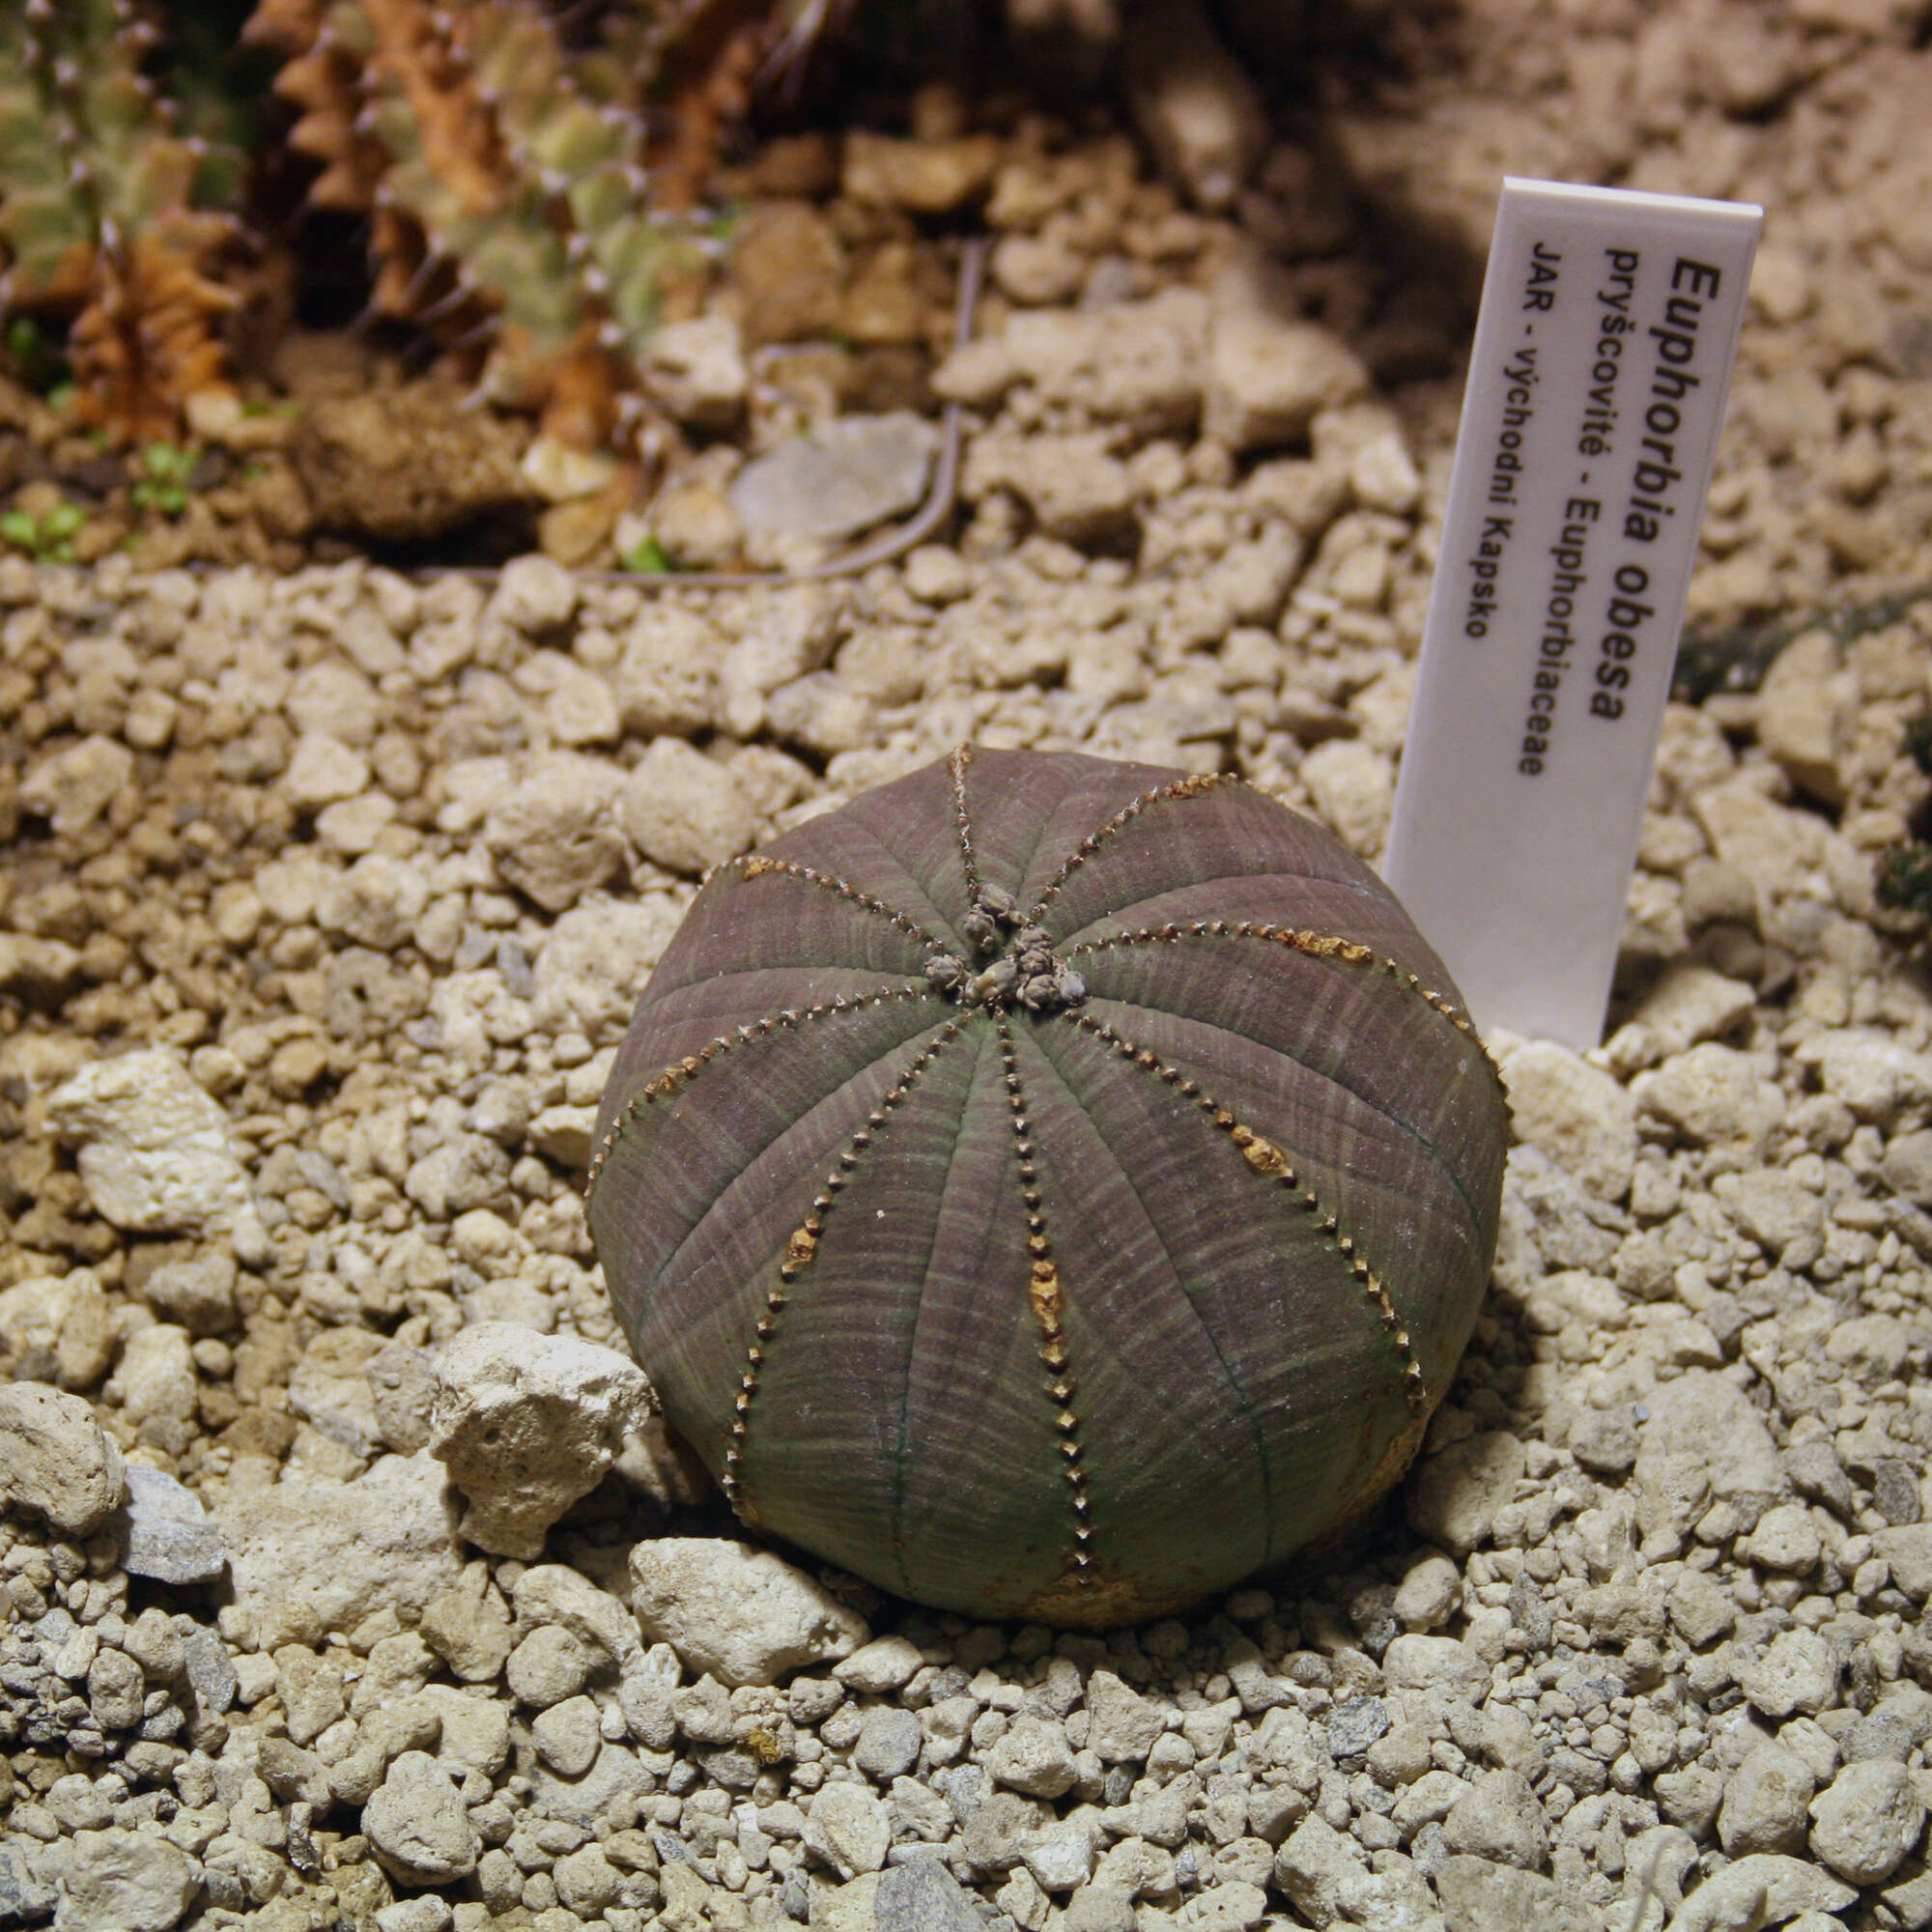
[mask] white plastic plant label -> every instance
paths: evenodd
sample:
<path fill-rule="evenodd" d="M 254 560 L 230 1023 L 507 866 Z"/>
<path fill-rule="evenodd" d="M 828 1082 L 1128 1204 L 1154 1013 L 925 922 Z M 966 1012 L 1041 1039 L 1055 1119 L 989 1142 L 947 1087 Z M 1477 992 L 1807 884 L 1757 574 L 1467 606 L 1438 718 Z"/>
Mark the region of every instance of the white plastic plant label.
<path fill-rule="evenodd" d="M 1386 877 L 1456 980 L 1477 1022 L 1588 1049 L 1600 1036 L 1762 213 L 1750 206 L 1511 179 L 1504 182 L 1480 312 L 1385 868 Z"/>

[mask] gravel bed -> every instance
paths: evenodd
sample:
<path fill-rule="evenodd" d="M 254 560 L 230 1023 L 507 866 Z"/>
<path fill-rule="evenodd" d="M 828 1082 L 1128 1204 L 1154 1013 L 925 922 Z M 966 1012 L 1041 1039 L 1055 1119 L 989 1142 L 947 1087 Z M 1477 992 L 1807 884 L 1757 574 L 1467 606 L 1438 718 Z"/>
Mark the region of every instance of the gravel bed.
<path fill-rule="evenodd" d="M 1404 304 L 1365 230 L 1285 142 L 1232 207 L 1184 207 L 1118 138 L 1003 133 L 984 327 L 934 380 L 971 412 L 959 534 L 848 581 L 724 592 L 591 582 L 536 554 L 485 582 L 342 564 L 290 574 L 0 565 L 0 1923 L 96 1932 L 783 1927 L 1236 1932 L 1262 1923 L 1479 1932 L 1932 1925 L 1923 1833 L 1931 1794 L 1932 1023 L 1921 926 L 1878 907 L 1874 872 L 1932 796 L 1902 741 L 1927 706 L 1932 613 L 1803 629 L 1825 607 L 1917 588 L 1932 451 L 1922 98 L 1931 64 L 1898 9 L 1816 0 L 1774 21 L 1748 6 L 1616 10 L 1555 79 L 1548 24 L 1473 8 L 1455 69 L 1418 60 L 1406 98 L 1336 108 L 1360 204 L 1402 191 L 1452 235 L 1503 152 L 1512 165 L 1774 200 L 1693 613 L 1801 626 L 1762 686 L 1668 713 L 1606 1043 L 1591 1054 L 1493 1037 L 1518 1122 L 1492 1297 L 1406 1489 L 1350 1548 L 1162 1623 L 1097 1636 L 967 1623 L 749 1547 L 621 1350 L 580 1204 L 596 1101 L 631 1005 L 706 867 L 966 740 L 1235 771 L 1323 818 L 1371 862 L 1384 841 L 1454 426 L 1454 306 Z M 1642 112 L 1611 118 L 1591 63 L 1617 63 Z"/>

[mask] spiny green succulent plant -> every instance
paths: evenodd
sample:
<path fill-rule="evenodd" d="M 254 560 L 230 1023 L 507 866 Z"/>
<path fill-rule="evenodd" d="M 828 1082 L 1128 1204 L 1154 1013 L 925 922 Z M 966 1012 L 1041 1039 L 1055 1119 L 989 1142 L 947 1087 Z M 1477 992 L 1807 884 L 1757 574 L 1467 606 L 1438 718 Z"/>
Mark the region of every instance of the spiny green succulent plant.
<path fill-rule="evenodd" d="M 0 316 L 43 316 L 70 323 L 69 354 L 84 416 L 128 440 L 169 433 L 186 397 L 222 383 L 224 355 L 211 325 L 234 300 L 208 273 L 236 230 L 216 210 L 234 185 L 223 158 L 203 141 L 179 134 L 172 110 L 142 71 L 155 31 L 128 0 L 0 0 Z"/>
<path fill-rule="evenodd" d="M 1365 1509 L 1400 1476 L 1452 1374 L 1480 1304 L 1497 1232 L 1507 1115 L 1496 1076 L 1442 969 L 1385 888 L 1324 831 L 1239 781 L 1084 757 L 962 751 L 716 871 L 651 979 L 607 1086 L 588 1215 L 618 1313 L 674 1424 L 708 1462 L 740 1518 L 909 1597 L 965 1611 L 1099 1627 L 1166 1612 L 1290 1554 Z"/>
<path fill-rule="evenodd" d="M 607 14 L 605 43 L 587 50 L 569 46 L 551 10 L 521 0 L 260 0 L 249 37 L 289 56 L 276 90 L 301 112 L 291 144 L 323 165 L 311 194 L 317 205 L 370 215 L 378 313 L 432 328 L 445 343 L 489 342 L 486 386 L 498 397 L 541 403 L 553 427 L 581 443 L 601 438 L 656 326 L 668 279 L 698 272 L 704 237 L 677 213 L 693 199 L 717 128 L 742 114 L 749 97 L 746 53 L 778 39 L 794 12 L 816 21 L 830 9 L 750 0 L 695 5 L 640 0 Z M 655 92 L 672 82 L 668 112 L 702 156 L 658 154 L 650 138 Z M 677 62 L 688 44 L 704 51 L 682 75 Z"/>

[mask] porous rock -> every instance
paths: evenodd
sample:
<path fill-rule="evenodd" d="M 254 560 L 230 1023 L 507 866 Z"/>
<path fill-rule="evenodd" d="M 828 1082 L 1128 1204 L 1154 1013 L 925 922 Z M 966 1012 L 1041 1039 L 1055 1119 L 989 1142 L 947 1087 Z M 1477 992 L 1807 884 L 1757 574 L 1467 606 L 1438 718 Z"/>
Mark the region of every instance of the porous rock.
<path fill-rule="evenodd" d="M 76 1074 L 50 1096 L 47 1120 L 64 1140 L 79 1145 L 78 1167 L 94 1208 L 114 1226 L 136 1233 L 219 1233 L 254 1217 L 246 1177 L 229 1140 L 226 1116 L 174 1053 L 164 1048 L 149 1048 L 97 1062 Z"/>
<path fill-rule="evenodd" d="M 1670 1922 L 1669 1932 L 1732 1932 L 1739 1924 L 1779 1925 L 1803 1913 L 1835 1914 L 1854 1901 L 1856 1891 L 1817 1864 L 1787 1855 L 1758 1852 L 1735 1861 L 1692 1890 Z"/>
<path fill-rule="evenodd" d="M 53 1921 L 57 1932 L 167 1932 L 183 1918 L 202 1886 L 195 1863 L 167 1839 L 118 1827 L 100 1830 L 81 1830 L 59 1841 L 39 1862 L 42 1880 L 53 1882 L 59 1895 Z"/>
<path fill-rule="evenodd" d="M 876 1872 L 883 1866 L 892 1836 L 892 1821 L 886 1806 L 867 1789 L 851 1783 L 835 1783 L 824 1786 L 814 1800 L 805 1833 L 805 1846 L 834 1869 L 841 1879 L 848 1880 L 864 1872 Z"/>
<path fill-rule="evenodd" d="M 617 818 L 624 832 L 645 857 L 670 870 L 696 875 L 749 848 L 759 822 L 749 799 L 727 767 L 674 736 L 656 738 L 625 781 L 617 798 Z"/>
<path fill-rule="evenodd" d="M 1528 1870 L 1540 1870 L 1548 1859 L 1548 1835 L 1542 1809 L 1528 1781 L 1518 1772 L 1499 1768 L 1481 1774 L 1464 1796 L 1454 1804 L 1443 1821 L 1443 1840 L 1452 1853 L 1463 1853 Z"/>
<path fill-rule="evenodd" d="M 688 1670 L 711 1674 L 728 1686 L 769 1685 L 806 1664 L 834 1662 L 848 1656 L 870 1638 L 865 1621 L 803 1573 L 772 1552 L 724 1538 L 661 1538 L 639 1542 L 632 1551 L 633 1605 L 645 1635 L 669 1643 Z"/>
<path fill-rule="evenodd" d="M 1360 360 L 1336 334 L 1315 323 L 1243 304 L 1217 313 L 1211 332 L 1204 405 L 1204 428 L 1208 437 L 1239 454 L 1298 440 L 1321 411 L 1351 401 L 1367 388 L 1369 375 Z"/>
<path fill-rule="evenodd" d="M 1460 1554 L 1466 1554 L 1488 1537 L 1497 1510 L 1512 1499 L 1526 1463 L 1522 1442 L 1505 1431 L 1469 1435 L 1430 1457 L 1417 1467 L 1408 1487 L 1407 1519 L 1415 1532 L 1441 1544 Z"/>
<path fill-rule="evenodd" d="M 1499 1055 L 1499 1065 L 1509 1094 L 1513 1123 L 1520 1139 L 1541 1150 L 1605 1201 L 1618 1201 L 1628 1195 L 1637 1150 L 1636 1106 L 1618 1080 L 1561 1046 L 1541 1040 L 1521 1042 Z"/>
<path fill-rule="evenodd" d="M 503 877 L 550 912 L 562 912 L 576 903 L 584 893 L 613 877 L 622 863 L 622 843 L 610 811 L 620 780 L 607 763 L 579 753 L 551 753 L 532 759 L 508 793 L 493 803 L 485 818 L 483 838 Z"/>
<path fill-rule="evenodd" d="M 460 1530 L 466 1540 L 494 1553 L 530 1560 L 540 1555 L 546 1531 L 572 1503 L 596 1486 L 620 1452 L 625 1435 L 655 1408 L 655 1399 L 640 1370 L 613 1350 L 568 1336 L 543 1335 L 515 1322 L 484 1321 L 463 1330 L 438 1357 L 428 1450 L 444 1464 L 469 1504 Z"/>
<path fill-rule="evenodd" d="M 21 1381 L 0 1386 L 0 1493 L 10 1506 L 32 1509 L 64 1536 L 85 1537 L 99 1529 L 121 1504 L 126 1491 L 126 1470 L 119 1449 L 102 1431 L 88 1402 L 41 1382 Z"/>
<path fill-rule="evenodd" d="M 679 910 L 664 894 L 651 894 L 635 902 L 611 901 L 567 911 L 552 927 L 536 966 L 532 1012 L 538 1024 L 554 1032 L 579 1031 L 591 1039 L 627 1020 L 643 982 L 676 928 Z"/>
<path fill-rule="evenodd" d="M 1785 1484 L 1776 1445 L 1761 1415 L 1736 1383 L 1705 1369 L 1692 1369 L 1656 1390 L 1646 1401 L 1650 1415 L 1641 1432 L 1634 1469 L 1638 1521 L 1648 1548 L 1675 1547 L 1713 1500 L 1747 1501 L 1759 1509 L 1777 1495 Z"/>
<path fill-rule="evenodd" d="M 1449 1856 L 1435 1875 L 1435 1884 L 1449 1932 L 1521 1932 L 1532 1926 L 1540 1932 L 1602 1932 L 1603 1918 L 1545 1875 L 1465 1854 Z"/>
<path fill-rule="evenodd" d="M 406 1750 L 394 1759 L 382 1782 L 363 1806 L 362 1825 L 377 1858 L 395 1878 L 413 1885 L 445 1885 L 473 1872 L 483 1845 L 447 1770 L 423 1750 Z"/>
<path fill-rule="evenodd" d="M 1771 1739 L 1755 1746 L 1727 1779 L 1718 1821 L 1719 1843 L 1733 1859 L 1756 1852 L 1797 1853 L 1803 1846 L 1815 1781 L 1809 1768 L 1791 1751 Z"/>
<path fill-rule="evenodd" d="M 111 1366 L 118 1336 L 104 1293 L 94 1270 L 75 1268 L 63 1275 L 38 1275 L 0 1292 L 0 1347 L 9 1358 L 7 1371 L 14 1379 L 51 1381 L 63 1389 L 79 1391 L 95 1385 Z"/>
<path fill-rule="evenodd" d="M 349 1631 L 379 1607 L 418 1612 L 462 1574 L 462 1561 L 440 1464 L 425 1454 L 384 1457 L 355 1483 L 291 1471 L 270 1489 L 227 1496 L 213 1514 L 228 1549 L 236 1603 L 250 1618 L 265 1648 L 283 1631 L 301 1640 L 313 1640 L 312 1631 Z"/>
<path fill-rule="evenodd" d="M 18 800 L 27 810 L 48 817 L 55 835 L 68 836 L 86 831 L 134 778 L 134 758 L 126 747 L 112 738 L 96 733 L 56 752 L 36 763 L 19 783 Z"/>
<path fill-rule="evenodd" d="M 986 1770 L 996 1782 L 1031 1796 L 1049 1799 L 1063 1797 L 1078 1778 L 1077 1765 L 1061 1724 L 1029 1714 L 1018 1717 L 985 1757 Z"/>
<path fill-rule="evenodd" d="M 1827 1639 L 1815 1631 L 1801 1628 L 1780 1632 L 1758 1658 L 1744 1663 L 1736 1675 L 1739 1687 L 1755 1709 L 1769 1719 L 1781 1720 L 1801 1712 L 1812 1716 L 1825 1709 L 1833 1700 L 1838 1683 L 1839 1662 Z"/>
<path fill-rule="evenodd" d="M 1877 1885 L 1889 1877 L 1918 1845 L 1924 1832 L 1927 1807 L 1907 1767 L 1889 1758 L 1873 1758 L 1846 1765 L 1811 1804 L 1810 1847 L 1838 1876 L 1859 1887 Z"/>

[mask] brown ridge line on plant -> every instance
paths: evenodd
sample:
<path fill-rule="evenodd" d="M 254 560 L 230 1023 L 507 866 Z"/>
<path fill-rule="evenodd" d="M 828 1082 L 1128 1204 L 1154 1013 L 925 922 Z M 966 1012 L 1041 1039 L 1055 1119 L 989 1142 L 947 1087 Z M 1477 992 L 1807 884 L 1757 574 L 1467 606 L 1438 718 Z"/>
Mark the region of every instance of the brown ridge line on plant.
<path fill-rule="evenodd" d="M 725 862 L 724 868 L 734 870 L 747 881 L 765 875 L 779 875 L 800 879 L 886 918 L 894 925 L 934 952 L 942 949 L 942 943 L 905 914 L 886 904 L 883 900 L 830 873 L 791 861 L 750 853 Z"/>
<path fill-rule="evenodd" d="M 923 984 L 909 984 L 857 996 L 840 995 L 807 1009 L 786 1009 L 736 1029 L 734 1034 L 718 1036 L 698 1050 L 668 1065 L 634 1095 L 602 1137 L 586 1177 L 582 1197 L 588 1204 L 604 1170 L 629 1123 L 651 1102 L 675 1096 L 713 1061 L 741 1045 L 799 1027 L 809 1020 L 838 1016 L 899 1001 L 931 997 L 930 988 Z"/>
<path fill-rule="evenodd" d="M 1191 775 L 1139 794 L 1121 808 L 1112 817 L 1081 840 L 1025 916 L 1028 923 L 1038 923 L 1049 905 L 1079 868 L 1111 838 L 1117 836 L 1151 804 L 1194 797 L 1220 785 L 1244 783 L 1236 775 L 1218 773 Z"/>
<path fill-rule="evenodd" d="M 1059 1437 L 1059 1452 L 1074 1517 L 1073 1544 L 1062 1578 L 1084 1590 L 1095 1580 L 1092 1516 L 1093 1502 L 1079 1436 L 1080 1418 L 1072 1404 L 1077 1383 L 1068 1361 L 1063 1321 L 1065 1291 L 1044 1217 L 1025 1101 L 1009 1021 L 1003 1014 L 995 1019 L 1027 1223 L 1028 1308 L 1040 1331 L 1039 1357 L 1049 1372 L 1042 1388 L 1055 1406 L 1054 1426 Z"/>
<path fill-rule="evenodd" d="M 1354 965 L 1367 965 L 1387 974 L 1398 985 L 1450 1022 L 1475 1045 L 1492 1078 L 1501 1086 L 1501 1073 L 1470 1017 L 1396 959 L 1361 943 L 1309 929 L 1285 927 L 1263 922 L 1212 920 L 1146 926 L 1080 943 L 1066 950 L 1069 958 L 1133 946 L 1177 942 L 1184 938 L 1228 937 L 1274 942 L 1312 957 Z"/>
<path fill-rule="evenodd" d="M 1144 1068 L 1196 1105 L 1217 1128 L 1227 1134 L 1252 1172 L 1286 1188 L 1300 1210 L 1311 1216 L 1370 1301 L 1392 1347 L 1403 1362 L 1401 1377 L 1406 1401 L 1414 1408 L 1425 1408 L 1429 1400 L 1424 1374 L 1410 1338 L 1379 1274 L 1360 1249 L 1360 1245 L 1296 1172 L 1288 1154 L 1223 1106 L 1195 1080 L 1092 1014 L 1075 1014 L 1071 1023 L 1109 1045 L 1122 1060 Z"/>
<path fill-rule="evenodd" d="M 873 1138 L 890 1124 L 893 1111 L 906 1098 L 935 1058 L 956 1037 L 966 1023 L 964 1014 L 952 1019 L 913 1058 L 845 1143 L 803 1221 L 789 1235 L 778 1264 L 779 1285 L 768 1291 L 766 1312 L 757 1319 L 725 1434 L 720 1486 L 737 1518 L 749 1528 L 760 1527 L 762 1517 L 740 1473 L 766 1348 L 790 1298 L 790 1289 L 815 1263 L 828 1215 Z"/>

